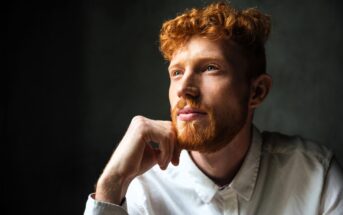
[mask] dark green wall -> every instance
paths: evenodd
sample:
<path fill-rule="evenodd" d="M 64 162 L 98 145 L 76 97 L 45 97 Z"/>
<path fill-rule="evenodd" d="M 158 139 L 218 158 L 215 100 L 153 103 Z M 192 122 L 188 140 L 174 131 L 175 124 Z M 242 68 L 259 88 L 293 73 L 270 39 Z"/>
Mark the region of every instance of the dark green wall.
<path fill-rule="evenodd" d="M 162 0 L 158 1 L 124 1 L 120 3 L 108 0 L 96 1 L 79 1 L 52 1 L 46 2 L 12 1 L 7 7 L 8 40 L 6 44 L 8 78 L 2 80 L 6 103 L 1 106 L 1 121 L 2 139 L 8 143 L 3 153 L 9 162 L 4 168 L 6 184 L 2 188 L 7 194 L 6 203 L 14 215 L 23 210 L 28 214 L 81 214 L 88 194 L 93 191 L 93 186 L 112 152 L 126 130 L 132 117 L 139 114 L 158 119 L 169 119 L 167 64 L 163 60 L 158 50 L 158 35 L 161 23 L 186 8 L 203 5 L 211 1 Z M 342 61 L 343 39 L 343 23 L 342 4 L 339 0 L 256 1 L 231 1 L 233 5 L 242 8 L 255 6 L 272 16 L 272 33 L 267 45 L 268 71 L 273 76 L 274 84 L 269 97 L 257 112 L 255 122 L 261 130 L 271 130 L 291 134 L 298 134 L 317 141 L 333 149 L 339 161 L 343 164 L 343 127 L 340 123 L 343 118 L 343 93 L 340 87 L 343 83 Z"/>

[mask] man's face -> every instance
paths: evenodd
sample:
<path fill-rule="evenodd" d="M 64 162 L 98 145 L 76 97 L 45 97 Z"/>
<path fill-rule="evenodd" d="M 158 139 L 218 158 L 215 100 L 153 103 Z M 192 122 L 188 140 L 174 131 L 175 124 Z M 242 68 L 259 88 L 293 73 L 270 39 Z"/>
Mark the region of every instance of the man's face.
<path fill-rule="evenodd" d="M 234 44 L 228 44 L 221 40 L 213 41 L 199 37 L 192 37 L 186 45 L 176 51 L 171 59 L 169 69 L 170 80 L 169 97 L 172 111 L 172 121 L 176 130 L 180 147 L 189 150 L 193 150 L 201 152 L 210 153 L 219 150 L 229 143 L 237 134 L 246 122 L 248 113 L 248 104 L 250 91 L 248 82 L 245 77 L 247 66 L 245 61 L 238 46 Z"/>

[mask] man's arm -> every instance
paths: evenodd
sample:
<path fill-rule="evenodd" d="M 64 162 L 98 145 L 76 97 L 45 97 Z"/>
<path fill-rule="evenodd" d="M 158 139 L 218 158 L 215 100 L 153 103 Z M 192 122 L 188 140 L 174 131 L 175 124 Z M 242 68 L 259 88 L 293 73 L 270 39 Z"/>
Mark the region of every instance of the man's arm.
<path fill-rule="evenodd" d="M 98 181 L 95 194 L 95 200 L 105 202 L 112 203 L 118 205 L 122 202 L 126 194 L 129 185 L 135 177 L 144 173 L 156 164 L 158 164 L 161 169 L 166 169 L 170 162 L 177 166 L 179 158 L 180 151 L 176 146 L 176 137 L 175 132 L 170 121 L 165 121 L 153 120 L 140 116 L 135 116 L 132 120 L 128 129 L 125 135 L 110 159 Z M 151 142 L 158 143 L 158 149 L 154 148 L 150 145 Z"/>
<path fill-rule="evenodd" d="M 89 195 L 84 213 L 84 215 L 128 215 L 128 214 L 125 202 L 123 205 L 117 205 L 106 202 L 103 202 L 94 200 L 94 194 L 90 194 L 92 195 Z M 138 212 L 134 214 L 141 214 Z"/>

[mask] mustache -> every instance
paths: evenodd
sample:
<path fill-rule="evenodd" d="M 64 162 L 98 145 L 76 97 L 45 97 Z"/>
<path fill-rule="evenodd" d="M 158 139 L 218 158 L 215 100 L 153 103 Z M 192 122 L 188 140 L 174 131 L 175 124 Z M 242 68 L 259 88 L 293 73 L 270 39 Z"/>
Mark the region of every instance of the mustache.
<path fill-rule="evenodd" d="M 199 101 L 192 99 L 185 98 L 187 99 L 181 98 L 177 103 L 175 107 L 175 108 L 180 109 L 184 108 L 187 104 L 190 108 L 196 108 L 200 109 L 201 107 L 201 105 Z"/>

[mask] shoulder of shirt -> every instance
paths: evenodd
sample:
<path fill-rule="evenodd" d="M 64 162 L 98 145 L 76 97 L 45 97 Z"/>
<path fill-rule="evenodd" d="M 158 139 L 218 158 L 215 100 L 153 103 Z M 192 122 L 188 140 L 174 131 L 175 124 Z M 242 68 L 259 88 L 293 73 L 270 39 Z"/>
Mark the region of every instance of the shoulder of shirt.
<path fill-rule="evenodd" d="M 314 159 L 328 166 L 332 158 L 333 154 L 331 150 L 322 144 L 312 140 L 304 138 L 298 135 L 287 135 L 277 132 L 273 132 L 265 131 L 261 133 L 263 145 L 262 150 L 263 153 L 270 153 L 275 155 L 279 154 L 288 155 L 298 155 L 306 157 L 310 159 Z"/>

